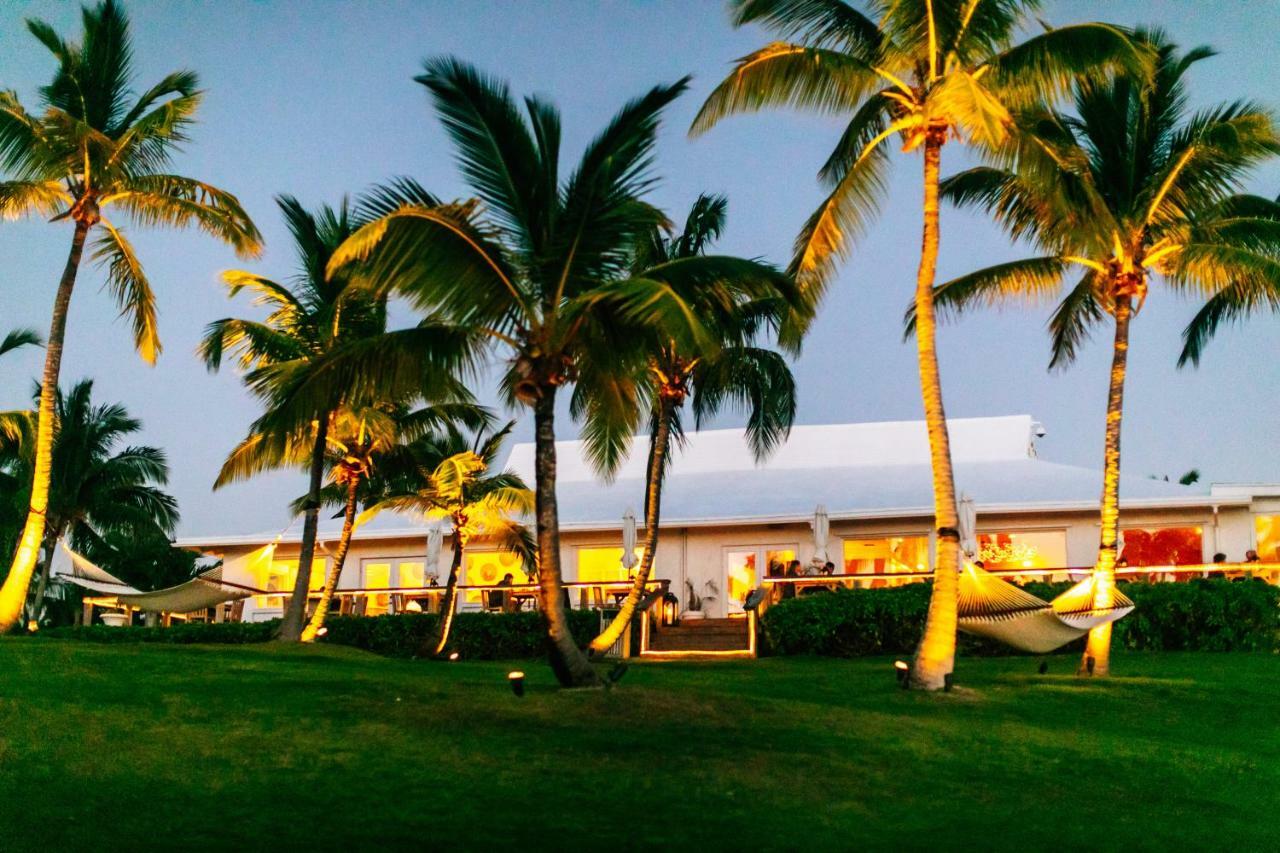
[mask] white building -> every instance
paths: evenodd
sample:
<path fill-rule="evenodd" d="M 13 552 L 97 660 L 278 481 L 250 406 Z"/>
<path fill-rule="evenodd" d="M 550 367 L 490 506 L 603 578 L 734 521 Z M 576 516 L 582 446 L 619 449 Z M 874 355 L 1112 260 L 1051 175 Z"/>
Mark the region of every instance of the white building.
<path fill-rule="evenodd" d="M 788 441 L 763 464 L 756 465 L 739 429 L 694 432 L 677 452 L 664 489 L 656 572 L 686 604 L 689 586 L 706 599 L 708 616 L 732 615 L 772 563 L 808 562 L 816 552 L 812 526 L 816 506 L 825 506 L 830 522 L 826 553 L 842 572 L 880 575 L 929 571 L 933 549 L 931 475 L 924 422 L 893 422 L 794 427 Z M 975 500 L 981 553 L 988 569 L 1061 570 L 1091 566 L 1097 550 L 1100 472 L 1039 459 L 1035 447 L 1039 426 L 1029 415 L 951 420 L 950 425 L 957 491 Z M 1207 563 L 1220 551 L 1234 563 L 1256 549 L 1266 561 L 1280 560 L 1280 484 L 1190 486 L 1130 476 L 1120 484 L 1125 557 L 1131 567 Z M 642 514 L 646 441 L 639 437 L 615 480 L 604 484 L 593 473 L 578 441 L 558 442 L 558 486 L 564 579 L 603 582 L 625 580 L 621 543 L 622 518 L 627 509 Z M 338 588 L 367 594 L 367 613 L 384 612 L 394 599 L 376 590 L 421 587 L 435 574 L 444 583 L 452 549 L 447 535 L 436 566 L 425 566 L 426 528 L 402 517 L 388 517 L 357 531 Z M 263 551 L 277 533 L 194 538 L 178 543 L 223 556 L 225 580 L 262 590 L 289 590 L 295 575 L 300 524 L 295 526 L 270 553 Z M 518 584 L 525 579 L 517 560 L 480 543 L 468 548 L 464 584 L 493 584 L 510 572 Z M 244 619 L 269 619 L 280 614 L 282 597 L 262 595 L 246 601 Z M 506 465 L 533 484 L 533 444 L 515 444 Z M 339 530 L 324 527 L 312 585 L 323 579 Z M 584 589 L 573 604 L 592 602 Z M 874 585 L 895 581 L 877 576 Z"/>

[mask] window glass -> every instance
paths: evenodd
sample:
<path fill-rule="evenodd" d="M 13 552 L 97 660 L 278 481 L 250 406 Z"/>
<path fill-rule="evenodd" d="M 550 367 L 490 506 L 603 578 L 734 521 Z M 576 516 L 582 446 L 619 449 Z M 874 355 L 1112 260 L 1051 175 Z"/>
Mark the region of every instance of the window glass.
<path fill-rule="evenodd" d="M 391 564 L 383 562 L 364 563 L 364 577 L 362 583 L 363 588 L 372 590 L 385 589 L 391 587 Z M 388 611 L 389 603 L 389 594 L 383 593 L 369 593 L 365 613 L 370 616 L 383 614 Z"/>
<path fill-rule="evenodd" d="M 1137 528 L 1127 528 L 1122 531 L 1123 543 L 1121 557 L 1130 567 L 1199 564 L 1204 562 L 1202 527 Z"/>
<path fill-rule="evenodd" d="M 987 570 L 1008 569 L 1034 569 L 1063 568 L 1067 566 L 1065 530 L 1027 531 L 978 533 L 979 557 Z"/>
<path fill-rule="evenodd" d="M 1258 515 L 1255 520 L 1257 550 L 1260 560 L 1267 562 L 1275 562 L 1280 561 L 1280 515 Z"/>
<path fill-rule="evenodd" d="M 843 547 L 844 572 L 848 574 L 886 574 L 912 572 L 924 572 L 929 570 L 929 544 L 927 536 L 896 536 L 890 537 L 859 539 L 844 539 Z M 884 585 L 884 581 L 877 579 L 872 586 Z"/>
<path fill-rule="evenodd" d="M 469 552 L 464 555 L 464 583 L 469 586 L 497 585 L 508 574 L 512 575 L 512 584 L 527 584 L 529 580 L 518 557 L 505 551 L 491 551 L 487 552 Z M 482 600 L 480 591 L 466 591 L 465 601 L 478 603 Z"/>
<path fill-rule="evenodd" d="M 630 570 L 623 567 L 622 560 L 624 549 L 620 547 L 581 547 L 578 551 L 577 581 L 593 581 L 610 582 L 627 580 L 634 569 Z M 637 546 L 635 553 L 637 567 L 643 555 L 643 548 Z"/>
<path fill-rule="evenodd" d="M 398 577 L 396 586 L 403 588 L 416 588 L 425 586 L 424 571 L 424 566 L 422 562 L 412 562 L 407 561 L 398 563 Z"/>

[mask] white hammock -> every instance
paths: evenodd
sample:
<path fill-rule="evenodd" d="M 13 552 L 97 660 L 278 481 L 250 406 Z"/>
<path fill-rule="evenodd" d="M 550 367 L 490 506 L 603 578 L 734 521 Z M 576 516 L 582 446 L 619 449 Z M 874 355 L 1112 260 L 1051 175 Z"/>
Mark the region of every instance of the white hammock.
<path fill-rule="evenodd" d="M 1120 619 L 1134 609 L 1134 602 L 1117 589 L 1113 591 L 1113 602 L 1110 607 L 1096 608 L 1093 603 L 1096 577 L 1092 575 L 1064 592 L 1051 602 L 1046 602 L 972 564 L 967 564 L 960 573 L 958 606 L 959 628 L 969 633 L 992 638 L 1024 651 L 1042 653 L 1054 650 L 1083 635 L 1093 628 Z"/>
<path fill-rule="evenodd" d="M 221 583 L 222 566 L 211 569 L 186 582 L 169 588 L 148 592 L 140 591 L 102 569 L 81 555 L 71 550 L 65 543 L 61 544 L 71 561 L 71 573 L 58 573 L 56 579 L 75 584 L 91 591 L 115 597 L 119 603 L 150 612 L 187 613 L 204 609 L 229 601 L 239 600 L 250 596 L 252 592 L 226 587 Z"/>

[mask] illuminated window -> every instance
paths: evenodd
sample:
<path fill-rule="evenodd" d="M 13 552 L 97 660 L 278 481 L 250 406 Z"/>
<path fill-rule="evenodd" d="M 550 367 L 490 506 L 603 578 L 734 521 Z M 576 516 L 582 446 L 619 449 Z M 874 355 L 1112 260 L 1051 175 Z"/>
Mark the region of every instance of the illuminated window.
<path fill-rule="evenodd" d="M 487 552 L 472 552 L 464 554 L 464 580 L 466 585 L 470 586 L 498 584 L 508 574 L 512 576 L 511 584 L 525 584 L 530 582 L 528 576 L 523 570 L 520 558 L 506 551 L 491 551 Z M 481 593 L 477 591 L 466 591 L 466 601 L 476 603 L 481 602 Z"/>
<path fill-rule="evenodd" d="M 1067 564 L 1065 530 L 1048 531 L 1025 531 L 1002 533 L 978 533 L 979 557 L 987 570 L 1065 568 Z"/>
<path fill-rule="evenodd" d="M 372 590 L 387 589 L 391 586 L 391 564 L 386 562 L 366 562 L 363 566 L 363 578 L 361 584 L 363 588 Z M 384 614 L 388 611 L 390 600 L 389 593 L 368 593 L 365 615 L 372 616 Z"/>
<path fill-rule="evenodd" d="M 929 545 L 927 536 L 897 536 L 871 539 L 844 539 L 843 546 L 844 573 L 853 574 L 885 574 L 913 572 L 925 572 L 929 570 Z M 902 581 L 885 581 L 884 584 L 892 585 Z M 881 585 L 882 581 L 878 580 L 872 585 Z"/>
<path fill-rule="evenodd" d="M 628 580 L 631 571 L 622 566 L 623 548 L 594 547 L 592 548 L 578 548 L 578 553 L 577 581 L 592 581 L 611 582 Z M 643 555 L 643 548 L 637 547 L 635 551 L 637 567 Z"/>
<path fill-rule="evenodd" d="M 424 564 L 420 562 L 410 562 L 406 561 L 398 563 L 398 574 L 396 586 L 402 588 L 416 588 L 425 586 Z"/>
<path fill-rule="evenodd" d="M 1256 547 L 1260 560 L 1267 562 L 1273 562 L 1280 561 L 1280 515 L 1260 515 L 1255 517 Z"/>
<path fill-rule="evenodd" d="M 296 579 L 298 564 L 298 559 L 273 560 L 268 563 L 262 563 L 255 570 L 255 582 L 259 588 L 272 591 L 291 592 Z M 325 581 L 326 561 L 318 558 L 313 560 L 309 587 L 313 592 L 322 589 Z M 282 596 L 256 596 L 255 601 L 256 606 L 264 608 L 282 606 Z"/>
<path fill-rule="evenodd" d="M 759 585 L 761 579 L 760 566 L 764 566 L 769 576 L 782 576 L 787 565 L 797 557 L 794 548 L 754 548 L 729 550 L 725 553 L 726 583 L 725 589 L 727 610 L 730 614 L 741 613 L 743 603 L 749 593 Z"/>
<path fill-rule="evenodd" d="M 1121 557 L 1130 567 L 1199 564 L 1204 562 L 1202 527 L 1169 527 L 1165 528 L 1127 528 L 1122 531 L 1123 546 Z"/>

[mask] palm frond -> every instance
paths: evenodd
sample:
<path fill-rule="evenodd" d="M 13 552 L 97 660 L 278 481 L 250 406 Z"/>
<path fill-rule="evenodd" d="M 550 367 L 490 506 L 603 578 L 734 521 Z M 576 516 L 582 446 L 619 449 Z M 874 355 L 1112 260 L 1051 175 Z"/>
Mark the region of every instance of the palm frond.
<path fill-rule="evenodd" d="M 0 182 L 0 219 L 14 220 L 29 215 L 34 215 L 52 218 L 62 214 L 74 201 L 60 184 L 55 181 L 40 181 L 12 181 Z"/>
<path fill-rule="evenodd" d="M 1051 337 L 1051 356 L 1048 369 L 1064 368 L 1074 362 L 1080 346 L 1088 340 L 1093 327 L 1107 316 L 1105 308 L 1099 300 L 1100 281 L 1098 273 L 1089 270 L 1066 296 L 1055 310 L 1049 321 L 1049 329 Z"/>
<path fill-rule="evenodd" d="M 869 62 L 879 54 L 884 38 L 877 23 L 842 0 L 731 0 L 731 21 L 737 27 L 752 23 L 758 23 L 775 31 L 781 38 L 821 46 L 838 47 Z"/>
<path fill-rule="evenodd" d="M 154 293 L 131 244 L 120 230 L 104 218 L 100 222 L 104 230 L 94 249 L 92 259 L 107 268 L 107 285 L 120 309 L 120 316 L 130 318 L 133 330 L 135 347 L 144 361 L 153 365 L 162 349 L 158 334 Z"/>
<path fill-rule="evenodd" d="M 784 358 L 776 352 L 754 347 L 733 347 L 700 362 L 694 371 L 692 407 L 699 427 L 727 405 L 747 412 L 746 438 L 757 460 L 762 460 L 785 440 L 794 421 L 797 404 L 794 378 Z"/>
<path fill-rule="evenodd" d="M 193 225 L 229 245 L 242 257 L 253 258 L 261 253 L 262 237 L 236 196 L 202 181 L 177 175 L 161 174 L 142 174 L 125 181 L 118 190 L 104 196 L 100 204 L 120 206 L 137 224 L 145 226 L 182 227 Z"/>
<path fill-rule="evenodd" d="M 38 332 L 32 329 L 15 329 L 7 333 L 0 341 L 0 356 L 23 346 L 38 346 L 42 344 L 42 339 Z"/>

